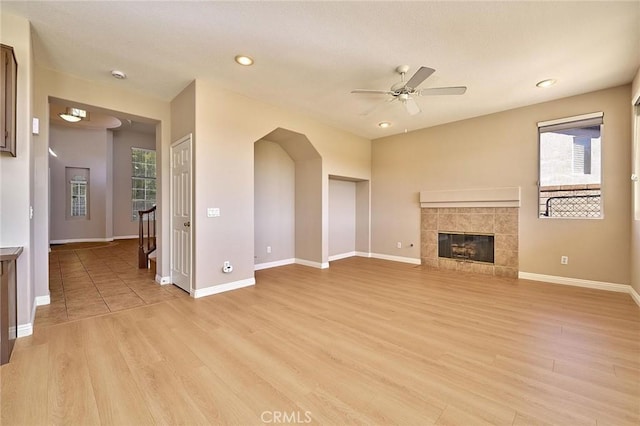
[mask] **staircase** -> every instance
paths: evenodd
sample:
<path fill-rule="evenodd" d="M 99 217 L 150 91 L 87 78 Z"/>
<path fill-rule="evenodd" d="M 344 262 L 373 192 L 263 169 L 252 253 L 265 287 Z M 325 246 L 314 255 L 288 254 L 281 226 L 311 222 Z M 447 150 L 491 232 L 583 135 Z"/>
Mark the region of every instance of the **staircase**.
<path fill-rule="evenodd" d="M 138 267 L 141 269 L 146 269 L 150 267 L 149 257 L 156 249 L 156 206 L 153 206 L 151 209 L 138 211 L 139 225 L 139 239 L 138 262 Z"/>

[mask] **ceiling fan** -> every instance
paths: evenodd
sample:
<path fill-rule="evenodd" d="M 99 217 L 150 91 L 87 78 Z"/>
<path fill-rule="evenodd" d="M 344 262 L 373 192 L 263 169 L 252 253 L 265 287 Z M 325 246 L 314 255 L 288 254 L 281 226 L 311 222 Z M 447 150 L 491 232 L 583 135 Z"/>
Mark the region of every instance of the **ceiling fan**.
<path fill-rule="evenodd" d="M 463 95 L 467 90 L 466 86 L 445 87 L 418 89 L 420 84 L 435 72 L 434 69 L 422 66 L 416 72 L 409 80 L 405 82 L 405 75 L 409 69 L 409 65 L 401 65 L 396 68 L 396 72 L 401 75 L 401 81 L 395 84 L 388 90 L 378 90 L 358 89 L 351 91 L 351 93 L 362 94 L 372 94 L 376 95 L 380 94 L 392 96 L 385 102 L 388 103 L 396 101 L 400 101 L 410 115 L 415 115 L 421 112 L 420 108 L 414 98 L 414 96 L 453 95 Z M 374 109 L 365 113 L 366 116 L 381 105 L 377 105 Z"/>

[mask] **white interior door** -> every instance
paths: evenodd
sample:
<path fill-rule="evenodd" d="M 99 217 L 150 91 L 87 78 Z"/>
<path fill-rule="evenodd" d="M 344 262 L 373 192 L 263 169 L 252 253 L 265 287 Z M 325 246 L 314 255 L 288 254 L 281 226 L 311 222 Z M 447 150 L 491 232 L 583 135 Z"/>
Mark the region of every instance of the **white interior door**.
<path fill-rule="evenodd" d="M 171 282 L 188 292 L 191 292 L 191 263 L 192 219 L 192 185 L 191 176 L 192 172 L 191 149 L 191 134 L 171 145 L 171 215 L 172 221 L 171 228 Z"/>

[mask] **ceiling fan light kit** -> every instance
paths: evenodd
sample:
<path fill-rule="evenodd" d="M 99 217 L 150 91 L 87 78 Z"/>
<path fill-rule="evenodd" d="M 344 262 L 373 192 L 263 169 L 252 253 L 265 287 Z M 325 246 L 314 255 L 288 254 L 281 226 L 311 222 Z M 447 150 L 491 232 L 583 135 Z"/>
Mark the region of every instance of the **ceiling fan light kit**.
<path fill-rule="evenodd" d="M 435 69 L 423 66 L 419 68 L 411 78 L 405 82 L 405 76 L 409 69 L 408 65 L 397 66 L 395 71 L 401 75 L 401 81 L 391 86 L 390 90 L 382 90 L 360 89 L 353 90 L 351 93 L 360 94 L 370 94 L 389 95 L 392 97 L 386 102 L 392 102 L 398 100 L 403 104 L 407 112 L 411 115 L 415 115 L 421 112 L 419 106 L 413 96 L 457 95 L 466 93 L 466 86 L 447 87 L 429 88 L 418 90 L 418 86 L 435 72 Z"/>

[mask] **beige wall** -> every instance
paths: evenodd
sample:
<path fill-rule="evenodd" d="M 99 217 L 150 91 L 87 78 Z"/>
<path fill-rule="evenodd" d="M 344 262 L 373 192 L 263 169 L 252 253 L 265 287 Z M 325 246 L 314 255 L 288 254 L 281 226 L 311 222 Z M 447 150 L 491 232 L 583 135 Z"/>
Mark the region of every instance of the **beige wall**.
<path fill-rule="evenodd" d="M 106 130 L 75 129 L 51 124 L 50 131 L 50 146 L 57 156 L 50 158 L 51 200 L 51 210 L 50 217 L 51 221 L 50 240 L 55 241 L 93 239 L 104 239 L 112 237 L 107 232 L 107 192 L 111 192 L 110 185 L 107 185 L 108 133 Z M 67 218 L 68 206 L 67 190 L 68 184 L 66 174 L 66 167 L 89 169 L 89 215 L 87 219 L 72 218 Z"/>
<path fill-rule="evenodd" d="M 131 147 L 155 150 L 155 135 L 126 130 L 109 131 L 73 128 L 57 125 L 50 125 L 50 146 L 58 156 L 50 157 L 51 181 L 51 226 L 50 237 L 51 241 L 121 237 L 125 236 L 136 237 L 138 233 L 138 223 L 131 218 Z M 65 216 L 67 206 L 66 191 L 65 167 L 81 167 L 90 169 L 90 217 L 87 221 L 77 219 L 69 220 Z"/>
<path fill-rule="evenodd" d="M 520 186 L 522 191 L 522 207 L 520 211 L 520 271 L 533 273 L 625 284 L 630 283 L 630 161 L 630 127 L 629 101 L 631 89 L 628 85 L 448 124 L 372 141 L 372 215 L 373 253 L 419 258 L 420 212 L 417 193 L 422 190 L 455 189 Z M 537 122 L 595 112 L 604 111 L 603 156 L 603 178 L 604 220 L 576 220 L 540 219 L 537 214 L 538 146 Z M 415 244 L 413 248 L 395 249 L 396 241 Z M 569 255 L 569 265 L 560 265 L 560 255 Z"/>
<path fill-rule="evenodd" d="M 324 232 L 328 230 L 323 214 L 328 211 L 323 204 L 323 185 L 322 162 L 320 158 L 296 161 L 295 176 L 295 259 L 311 262 L 319 265 L 328 262 L 328 257 L 323 255 Z"/>
<path fill-rule="evenodd" d="M 360 181 L 356 182 L 356 251 L 359 253 L 369 254 L 371 251 L 371 226 L 370 228 L 371 218 L 370 200 L 371 198 L 370 181 Z"/>
<path fill-rule="evenodd" d="M 192 134 L 192 143 L 195 143 L 195 81 L 193 81 L 171 101 L 170 107 L 171 113 L 171 142 L 177 141 L 188 134 Z"/>
<path fill-rule="evenodd" d="M 118 130 L 113 132 L 113 167 L 112 165 L 113 174 L 113 237 L 138 236 L 138 221 L 132 219 L 132 180 L 131 147 L 153 150 L 156 149 L 155 135 L 133 131 L 125 130 Z"/>
<path fill-rule="evenodd" d="M 33 72 L 34 65 L 29 21 L 0 11 L 0 43 L 13 47 L 18 65 L 17 84 L 17 111 L 16 148 L 17 154 L 15 158 L 7 154 L 0 155 L 0 247 L 21 246 L 25 249 L 17 262 L 17 303 L 18 325 L 26 325 L 31 322 L 34 309 L 34 298 L 39 295 L 47 295 L 48 291 L 38 294 L 34 286 L 33 278 L 36 273 L 42 278 L 41 268 L 34 268 L 35 247 L 33 237 L 38 227 L 35 220 L 29 220 L 29 207 L 33 205 L 34 181 L 34 164 L 31 157 L 32 151 L 31 118 L 32 114 Z M 42 174 L 43 170 L 35 169 L 38 174 Z"/>
<path fill-rule="evenodd" d="M 341 255 L 344 254 L 356 252 L 356 182 L 336 179 L 329 179 L 329 256 Z"/>
<path fill-rule="evenodd" d="M 278 143 L 265 140 L 261 140 L 254 143 L 255 161 L 254 187 L 255 247 L 255 264 L 261 264 L 295 258 L 295 164 L 293 160 Z M 271 247 L 271 253 L 267 253 L 267 246 Z"/>
<path fill-rule="evenodd" d="M 640 182 L 636 182 L 632 184 L 632 212 L 631 223 L 632 227 L 631 238 L 631 284 L 640 295 Z M 632 143 L 632 157 L 633 173 L 640 176 L 640 68 L 633 81 L 631 101 L 639 105 L 633 108 L 633 113 L 634 139 Z"/>
<path fill-rule="evenodd" d="M 253 278 L 254 252 L 254 183 L 253 168 L 254 143 L 277 128 L 288 129 L 305 135 L 321 156 L 311 168 L 320 175 L 321 196 L 317 203 L 321 211 L 321 230 L 306 229 L 312 247 L 322 247 L 321 260 L 327 263 L 328 179 L 329 174 L 369 179 L 371 159 L 370 152 L 370 141 L 322 124 L 310 118 L 230 92 L 204 80 L 196 80 L 196 125 L 195 162 L 196 166 L 195 193 L 196 246 L 195 250 L 196 288 L 200 288 Z M 206 218 L 206 207 L 217 207 L 221 209 L 221 216 L 216 218 Z M 234 265 L 234 271 L 231 275 L 223 274 L 220 269 L 226 259 Z M 317 261 L 318 254 L 312 253 L 313 261 Z M 296 240 L 296 253 L 301 248 Z M 317 244 L 316 238 L 321 238 L 322 244 Z"/>

